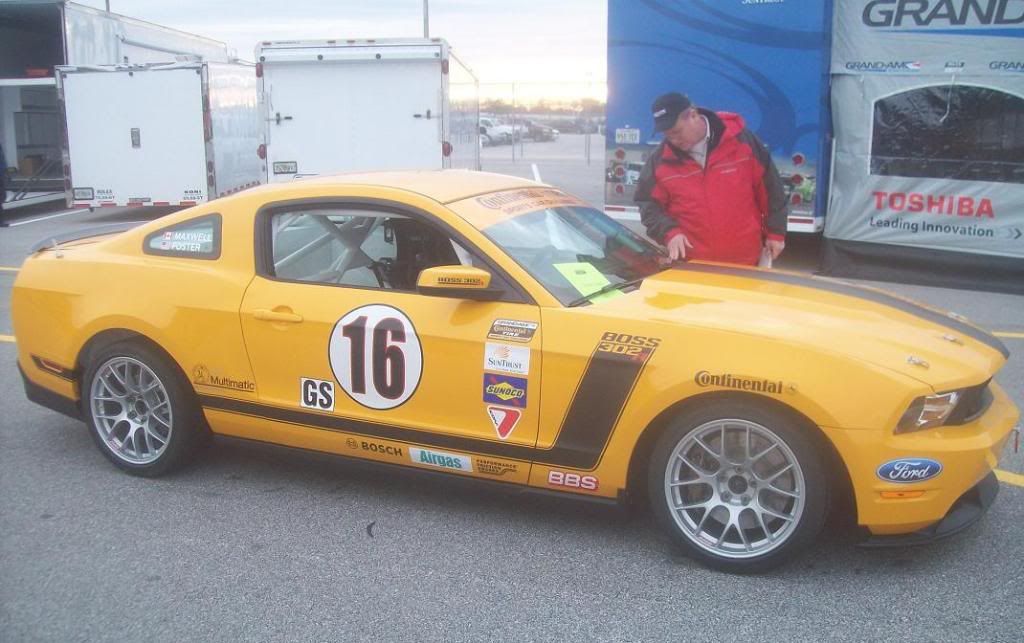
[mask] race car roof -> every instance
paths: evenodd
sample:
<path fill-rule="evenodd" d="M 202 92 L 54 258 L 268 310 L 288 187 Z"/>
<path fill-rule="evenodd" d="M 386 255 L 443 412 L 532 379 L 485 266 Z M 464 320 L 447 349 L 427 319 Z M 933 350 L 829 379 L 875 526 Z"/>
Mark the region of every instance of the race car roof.
<path fill-rule="evenodd" d="M 369 185 L 406 190 L 420 194 L 444 204 L 496 191 L 527 187 L 539 187 L 538 183 L 516 177 L 493 173 L 464 170 L 426 170 L 422 171 L 403 171 L 344 174 L 304 179 L 303 184 L 346 185 L 350 184 Z"/>

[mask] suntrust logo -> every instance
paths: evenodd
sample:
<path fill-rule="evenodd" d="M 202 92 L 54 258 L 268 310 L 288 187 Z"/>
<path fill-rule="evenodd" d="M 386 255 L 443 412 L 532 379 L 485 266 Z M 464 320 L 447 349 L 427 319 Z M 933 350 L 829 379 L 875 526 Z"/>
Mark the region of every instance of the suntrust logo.
<path fill-rule="evenodd" d="M 1024 24 L 1024 4 L 1014 0 L 873 0 L 866 4 L 862 14 L 862 23 L 870 27 L 934 27 L 971 25 L 984 26 L 1010 26 Z"/>

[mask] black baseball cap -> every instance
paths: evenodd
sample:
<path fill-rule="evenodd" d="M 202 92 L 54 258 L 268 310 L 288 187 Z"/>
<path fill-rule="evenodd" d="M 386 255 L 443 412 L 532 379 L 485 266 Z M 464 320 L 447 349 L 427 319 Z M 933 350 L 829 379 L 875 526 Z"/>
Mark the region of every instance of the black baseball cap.
<path fill-rule="evenodd" d="M 688 96 L 675 92 L 660 95 L 654 102 L 652 106 L 652 114 L 654 118 L 655 127 L 655 131 L 662 132 L 672 128 L 675 124 L 680 114 L 693 105 Z"/>

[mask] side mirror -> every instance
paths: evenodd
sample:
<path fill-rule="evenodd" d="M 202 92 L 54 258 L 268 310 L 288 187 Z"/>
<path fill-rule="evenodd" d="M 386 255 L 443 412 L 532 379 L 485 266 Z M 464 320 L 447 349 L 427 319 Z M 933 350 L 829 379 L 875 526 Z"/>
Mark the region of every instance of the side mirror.
<path fill-rule="evenodd" d="M 504 292 L 500 289 L 490 287 L 491 277 L 490 272 L 474 267 L 457 265 L 455 266 L 439 266 L 426 269 L 421 271 L 417 280 L 417 291 L 424 295 L 484 301 L 498 300 Z"/>

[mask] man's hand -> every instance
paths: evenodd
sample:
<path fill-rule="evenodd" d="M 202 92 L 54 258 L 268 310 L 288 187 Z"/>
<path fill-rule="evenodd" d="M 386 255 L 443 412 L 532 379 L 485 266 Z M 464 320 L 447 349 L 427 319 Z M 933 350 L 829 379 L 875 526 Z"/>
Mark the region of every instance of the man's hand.
<path fill-rule="evenodd" d="M 669 255 L 671 261 L 681 260 L 686 258 L 686 248 L 694 248 L 688 240 L 683 234 L 677 234 L 670 239 L 666 245 Z"/>
<path fill-rule="evenodd" d="M 773 260 L 777 258 L 782 252 L 785 246 L 785 242 L 782 240 L 776 240 L 768 239 L 765 244 L 767 248 L 770 252 Z"/>

